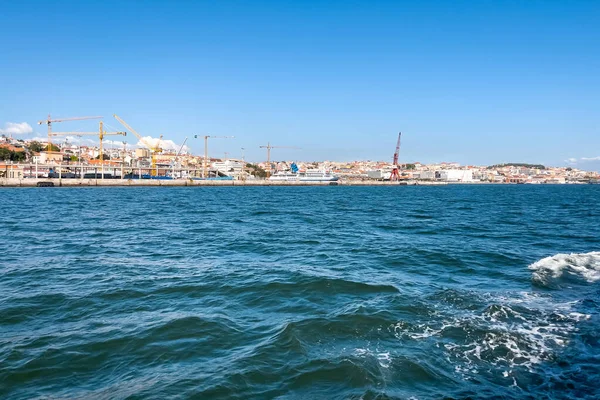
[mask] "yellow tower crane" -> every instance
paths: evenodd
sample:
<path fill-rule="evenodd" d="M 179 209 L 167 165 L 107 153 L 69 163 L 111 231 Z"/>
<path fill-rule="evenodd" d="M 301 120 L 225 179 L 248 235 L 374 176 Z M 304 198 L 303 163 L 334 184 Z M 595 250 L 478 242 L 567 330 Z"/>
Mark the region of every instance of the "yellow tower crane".
<path fill-rule="evenodd" d="M 104 129 L 102 120 L 99 123 L 99 132 L 53 132 L 48 135 L 53 136 L 57 136 L 62 135 L 60 136 L 70 135 L 74 136 L 93 135 L 98 135 L 100 144 L 99 149 L 99 158 L 103 165 L 103 142 L 104 136 L 113 135 L 121 135 L 126 136 L 126 132 L 106 132 Z"/>
<path fill-rule="evenodd" d="M 47 150 L 49 153 L 52 151 L 51 136 L 56 136 L 52 134 L 52 123 L 58 122 L 73 121 L 77 120 L 100 119 L 104 117 L 100 116 L 95 116 L 77 117 L 57 119 L 52 119 L 49 113 L 47 120 L 38 121 L 38 125 L 46 124 L 48 128 L 48 145 Z"/>
<path fill-rule="evenodd" d="M 163 150 L 159 147 L 162 139 L 162 134 L 160 137 L 156 145 L 153 145 L 146 140 L 129 125 L 122 119 L 116 115 L 112 116 L 123 125 L 127 130 L 131 132 L 150 150 L 151 154 L 151 160 L 152 164 L 151 171 L 151 175 L 154 176 L 158 175 L 158 172 L 156 168 L 156 154 Z"/>
<path fill-rule="evenodd" d="M 102 175 L 104 178 L 104 163 L 103 142 L 104 136 L 115 135 L 121 135 L 126 136 L 126 132 L 106 132 L 104 129 L 103 123 L 101 120 L 99 123 L 99 132 L 52 132 L 48 134 L 51 136 L 63 136 L 67 135 L 78 136 L 94 135 L 98 135 L 100 144 L 99 149 L 99 159 L 101 163 L 102 169 Z"/>
<path fill-rule="evenodd" d="M 271 149 L 276 148 L 278 148 L 299 149 L 298 147 L 290 146 L 271 146 L 269 142 L 267 145 L 261 146 L 259 147 L 262 148 L 266 148 L 267 150 L 267 162 L 268 168 L 266 172 L 267 172 L 267 178 L 269 177 L 271 172 L 270 155 Z"/>
<path fill-rule="evenodd" d="M 151 171 L 152 176 L 157 176 L 158 174 L 158 170 L 157 166 L 156 155 L 164 150 L 160 147 L 160 144 L 163 137 L 164 136 L 160 135 L 152 153 L 152 173 Z"/>

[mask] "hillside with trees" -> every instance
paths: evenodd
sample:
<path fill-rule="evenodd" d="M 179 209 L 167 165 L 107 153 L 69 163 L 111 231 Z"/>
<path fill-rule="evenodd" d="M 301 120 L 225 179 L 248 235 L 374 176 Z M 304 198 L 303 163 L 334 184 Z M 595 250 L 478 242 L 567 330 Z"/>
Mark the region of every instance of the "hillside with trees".
<path fill-rule="evenodd" d="M 547 168 L 543 165 L 539 164 L 517 163 L 505 163 L 503 164 L 499 164 L 488 166 L 487 169 L 494 169 L 506 167 L 521 167 L 535 169 L 545 169 Z"/>

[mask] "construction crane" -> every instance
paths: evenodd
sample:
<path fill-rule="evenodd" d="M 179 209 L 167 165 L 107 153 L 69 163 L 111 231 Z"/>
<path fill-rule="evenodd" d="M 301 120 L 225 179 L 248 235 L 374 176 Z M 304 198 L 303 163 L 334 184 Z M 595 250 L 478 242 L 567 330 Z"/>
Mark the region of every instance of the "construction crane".
<path fill-rule="evenodd" d="M 205 135 L 203 136 L 204 140 L 204 147 L 205 153 L 204 151 L 203 172 L 203 178 L 207 178 L 207 168 L 208 148 L 208 139 L 211 138 L 233 138 L 236 136 L 215 136 Z M 194 135 L 194 138 L 198 138 L 198 135 Z"/>
<path fill-rule="evenodd" d="M 398 181 L 400 178 L 398 162 L 399 162 L 399 155 L 401 140 L 401 132 L 399 132 L 398 137 L 397 144 L 394 155 L 393 156 L 393 167 L 392 172 L 390 177 L 390 181 Z"/>
<path fill-rule="evenodd" d="M 180 154 L 188 139 L 188 137 L 185 137 L 185 139 L 177 152 L 172 162 L 172 175 L 173 179 L 175 176 L 175 167 L 177 163 L 178 165 L 178 159 Z"/>
<path fill-rule="evenodd" d="M 267 179 L 270 175 L 271 169 L 270 159 L 270 155 L 271 149 L 276 148 L 278 148 L 299 149 L 298 147 L 288 146 L 271 146 L 269 142 L 267 145 L 261 146 L 259 147 L 262 148 L 266 148 L 267 150 L 267 162 L 268 168 L 266 172 L 267 172 Z"/>
<path fill-rule="evenodd" d="M 163 136 L 164 135 L 160 135 L 152 153 L 152 168 L 151 175 L 154 176 L 158 176 L 158 171 L 156 157 L 157 154 L 163 151 L 163 150 L 160 146 Z"/>
<path fill-rule="evenodd" d="M 124 179 L 124 174 L 125 158 L 127 150 L 127 142 L 125 141 L 122 142 L 123 146 L 123 149 L 121 157 L 121 179 Z"/>
<path fill-rule="evenodd" d="M 176 157 L 178 157 L 186 143 L 188 139 L 186 136 L 184 141 L 180 147 L 177 153 L 176 152 Z"/>
<path fill-rule="evenodd" d="M 245 174 L 244 176 L 245 170 L 245 149 L 243 146 L 241 149 L 241 156 L 242 162 L 240 178 L 245 181 L 246 179 Z"/>
<path fill-rule="evenodd" d="M 73 121 L 77 120 L 100 119 L 104 117 L 100 116 L 92 116 L 80 117 L 76 117 L 57 119 L 52 119 L 49 113 L 47 120 L 38 121 L 38 125 L 46 124 L 48 128 L 48 143 L 47 152 L 51 152 L 52 148 L 51 141 L 52 123 L 58 122 Z"/>
<path fill-rule="evenodd" d="M 103 142 L 104 136 L 109 135 L 119 135 L 126 136 L 126 132 L 121 131 L 117 132 L 108 132 L 104 131 L 103 127 L 103 123 L 102 120 L 99 124 L 99 140 L 100 144 L 99 153 L 99 159 L 102 160 L 102 164 L 104 163 L 103 152 Z"/>
<path fill-rule="evenodd" d="M 156 154 L 162 150 L 160 147 L 160 143 L 162 139 L 162 135 L 159 137 L 158 142 L 154 145 L 150 143 L 145 139 L 136 131 L 122 119 L 116 115 L 112 116 L 123 125 L 127 130 L 131 132 L 150 150 L 151 154 L 151 175 L 155 177 L 158 173 L 156 166 Z"/>
<path fill-rule="evenodd" d="M 98 135 L 100 144 L 99 151 L 99 158 L 103 164 L 104 163 L 103 152 L 103 142 L 104 136 L 113 135 L 121 135 L 126 136 L 126 132 L 106 132 L 104 129 L 102 120 L 99 123 L 99 132 L 52 132 L 48 134 L 51 136 L 61 136 L 70 135 L 74 136 L 93 135 Z"/>

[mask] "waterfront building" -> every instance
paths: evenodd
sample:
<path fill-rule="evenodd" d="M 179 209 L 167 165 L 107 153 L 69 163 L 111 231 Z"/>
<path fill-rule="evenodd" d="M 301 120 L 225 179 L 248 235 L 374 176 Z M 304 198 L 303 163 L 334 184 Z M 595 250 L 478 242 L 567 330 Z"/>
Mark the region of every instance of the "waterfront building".
<path fill-rule="evenodd" d="M 242 172 L 242 169 L 244 165 L 242 161 L 240 160 L 226 159 L 228 160 L 222 160 L 216 161 L 212 163 L 212 169 L 218 172 L 228 176 L 240 176 Z"/>
<path fill-rule="evenodd" d="M 148 149 L 144 148 L 137 148 L 135 151 L 135 158 L 149 158 L 150 156 L 150 152 Z"/>
<path fill-rule="evenodd" d="M 9 164 L 3 163 L 5 164 L 0 164 L 0 178 L 21 179 L 23 178 L 23 169 L 20 165 L 16 164 Z"/>
<path fill-rule="evenodd" d="M 63 161 L 63 154 L 64 153 L 51 151 L 52 152 L 45 151 L 41 151 L 43 152 L 37 153 L 34 156 L 34 162 L 45 164 L 59 163 Z"/>
<path fill-rule="evenodd" d="M 435 174 L 436 179 L 439 180 L 449 182 L 473 182 L 473 170 L 446 169 L 448 170 L 444 170 L 436 171 Z"/>

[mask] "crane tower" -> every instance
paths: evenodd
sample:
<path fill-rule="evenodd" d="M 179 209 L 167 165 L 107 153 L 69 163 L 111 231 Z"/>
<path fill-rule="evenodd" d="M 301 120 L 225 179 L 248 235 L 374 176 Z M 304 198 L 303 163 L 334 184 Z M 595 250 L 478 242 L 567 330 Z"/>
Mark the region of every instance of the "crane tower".
<path fill-rule="evenodd" d="M 266 146 L 258 146 L 261 148 L 266 148 L 267 150 L 267 168 L 266 172 L 267 174 L 267 178 L 269 178 L 271 174 L 271 161 L 270 157 L 271 149 L 276 148 L 278 148 L 299 149 L 298 147 L 290 146 L 274 146 L 270 145 L 270 141 Z"/>
<path fill-rule="evenodd" d="M 397 143 L 394 155 L 393 156 L 393 167 L 392 172 L 390 177 L 390 181 L 398 181 L 400 178 L 398 162 L 399 162 L 399 155 L 401 140 L 401 132 L 399 132 L 398 137 Z"/>

